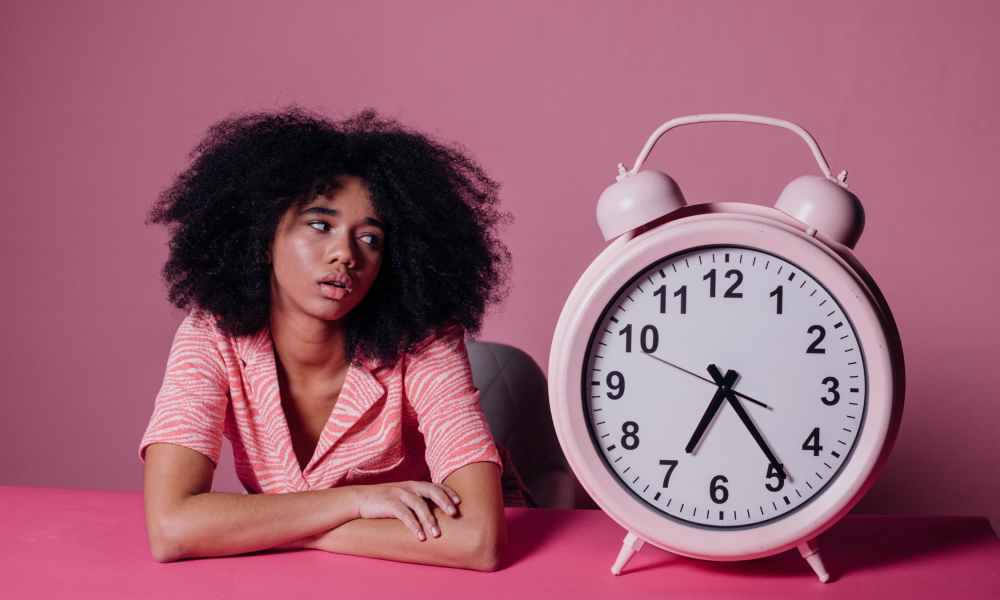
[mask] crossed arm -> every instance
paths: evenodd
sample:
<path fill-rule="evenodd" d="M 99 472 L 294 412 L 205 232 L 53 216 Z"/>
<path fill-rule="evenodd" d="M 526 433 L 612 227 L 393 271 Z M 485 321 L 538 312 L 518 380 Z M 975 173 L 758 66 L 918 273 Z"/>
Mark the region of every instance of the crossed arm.
<path fill-rule="evenodd" d="M 443 481 L 461 497 L 454 517 L 435 507 L 431 507 L 441 533 L 438 538 L 430 534 L 421 542 L 403 522 L 394 518 L 372 519 L 360 518 L 359 489 L 365 486 L 350 486 L 305 492 L 245 495 L 210 491 L 214 465 L 204 455 L 180 445 L 155 443 L 147 450 L 144 501 L 150 545 L 154 558 L 162 563 L 190 558 L 234 555 L 271 549 L 307 548 L 410 562 L 483 570 L 498 569 L 506 537 L 499 469 L 491 462 L 474 462 L 457 469 Z"/>
<path fill-rule="evenodd" d="M 284 545 L 278 548 L 308 548 L 340 553 L 417 563 L 457 567 L 488 571 L 499 569 L 507 537 L 507 532 L 503 509 L 499 470 L 495 464 L 487 462 L 476 462 L 460 467 L 445 479 L 444 484 L 456 491 L 461 500 L 454 516 L 448 514 L 435 505 L 429 505 L 440 531 L 439 538 L 428 534 L 425 541 L 420 541 L 400 520 L 392 518 L 374 519 L 354 519 L 324 533 Z"/>

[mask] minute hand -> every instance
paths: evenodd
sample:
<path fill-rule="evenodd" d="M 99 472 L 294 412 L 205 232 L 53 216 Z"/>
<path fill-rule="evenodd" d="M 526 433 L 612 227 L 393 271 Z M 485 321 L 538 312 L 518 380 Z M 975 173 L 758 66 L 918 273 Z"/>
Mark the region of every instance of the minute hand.
<path fill-rule="evenodd" d="M 783 468 L 773 453 L 769 448 L 759 431 L 736 397 L 734 392 L 730 390 L 726 397 L 729 403 L 737 414 L 767 458 L 771 465 L 783 475 L 785 475 Z"/>

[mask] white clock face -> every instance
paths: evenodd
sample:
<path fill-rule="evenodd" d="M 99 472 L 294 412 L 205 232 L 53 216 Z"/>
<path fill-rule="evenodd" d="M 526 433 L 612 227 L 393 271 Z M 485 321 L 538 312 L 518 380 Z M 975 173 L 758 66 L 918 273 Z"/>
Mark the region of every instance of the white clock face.
<path fill-rule="evenodd" d="M 591 437 L 609 469 L 629 491 L 659 512 L 682 522 L 713 528 L 753 527 L 789 514 L 822 493 L 846 463 L 863 427 L 867 394 L 867 377 L 861 344 L 847 314 L 821 283 L 792 263 L 770 253 L 744 247 L 711 246 L 673 255 L 653 264 L 629 282 L 610 301 L 593 331 L 584 364 L 583 396 Z"/>

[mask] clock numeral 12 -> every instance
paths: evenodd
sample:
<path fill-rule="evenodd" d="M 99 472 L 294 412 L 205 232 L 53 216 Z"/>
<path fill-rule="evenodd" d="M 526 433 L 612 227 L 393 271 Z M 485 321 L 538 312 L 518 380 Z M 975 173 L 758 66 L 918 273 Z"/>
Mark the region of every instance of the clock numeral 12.
<path fill-rule="evenodd" d="M 728 288 L 724 295 L 725 298 L 743 298 L 742 292 L 735 291 L 742 282 L 743 277 L 741 272 L 736 269 L 732 269 L 726 272 L 725 277 L 727 278 L 735 277 L 736 281 Z M 711 269 L 703 278 L 703 280 L 708 280 L 710 285 L 710 297 L 716 297 L 716 269 Z"/>

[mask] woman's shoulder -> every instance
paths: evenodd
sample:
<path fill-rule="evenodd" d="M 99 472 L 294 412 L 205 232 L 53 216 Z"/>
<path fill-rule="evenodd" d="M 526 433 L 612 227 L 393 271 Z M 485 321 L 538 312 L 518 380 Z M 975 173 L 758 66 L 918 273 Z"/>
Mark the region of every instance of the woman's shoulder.
<path fill-rule="evenodd" d="M 173 339 L 173 347 L 175 352 L 186 351 L 203 359 L 211 359 L 216 362 L 223 362 L 222 358 L 236 349 L 236 339 L 222 331 L 219 327 L 213 315 L 201 309 L 192 309 L 183 319 L 178 326 Z"/>
<path fill-rule="evenodd" d="M 453 353 L 457 351 L 464 351 L 466 329 L 462 325 L 455 323 L 449 323 L 436 328 L 414 345 L 411 350 L 406 353 L 406 358 L 410 361 L 431 357 L 444 353 Z"/>

